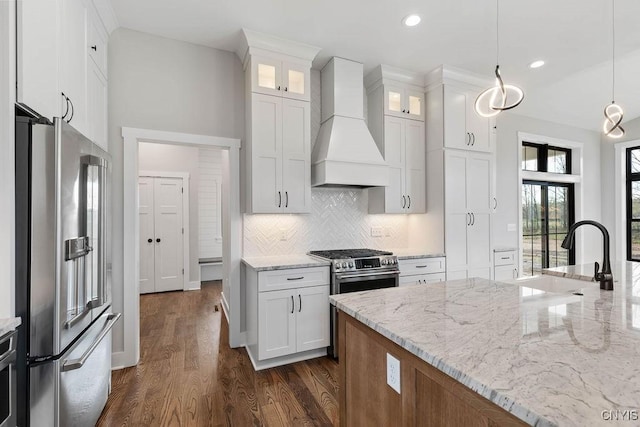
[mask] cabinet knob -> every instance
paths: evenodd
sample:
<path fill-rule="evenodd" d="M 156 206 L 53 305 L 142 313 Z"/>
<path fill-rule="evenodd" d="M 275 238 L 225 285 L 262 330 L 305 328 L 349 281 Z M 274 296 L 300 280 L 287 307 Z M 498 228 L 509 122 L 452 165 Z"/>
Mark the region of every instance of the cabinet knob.
<path fill-rule="evenodd" d="M 146 241 L 149 243 L 152 243 L 153 241 L 154 240 L 150 238 Z"/>
<path fill-rule="evenodd" d="M 277 90 L 280 91 L 281 90 L 281 86 L 277 86 Z"/>
<path fill-rule="evenodd" d="M 285 87 L 284 91 L 287 92 L 288 91 L 288 87 Z"/>
<path fill-rule="evenodd" d="M 95 46 L 91 46 L 91 48 L 92 50 L 97 51 L 97 45 L 93 45 Z"/>
<path fill-rule="evenodd" d="M 401 111 L 404 113 L 406 113 L 406 110 L 404 109 Z"/>
<path fill-rule="evenodd" d="M 410 114 L 410 110 L 407 110 L 407 114 Z"/>
<path fill-rule="evenodd" d="M 159 239 L 158 237 L 156 240 L 157 243 L 160 243 L 161 241 L 160 237 Z"/>

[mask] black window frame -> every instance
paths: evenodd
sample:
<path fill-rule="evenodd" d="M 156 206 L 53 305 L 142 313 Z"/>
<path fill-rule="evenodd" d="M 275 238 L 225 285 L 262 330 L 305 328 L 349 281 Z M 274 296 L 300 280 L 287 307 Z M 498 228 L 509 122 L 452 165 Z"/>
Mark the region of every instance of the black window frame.
<path fill-rule="evenodd" d="M 627 261 L 640 262 L 640 258 L 636 259 L 632 257 L 632 224 L 635 222 L 640 223 L 640 218 L 636 219 L 633 219 L 633 214 L 632 210 L 633 206 L 632 191 L 632 183 L 635 181 L 640 181 L 640 172 L 632 173 L 631 153 L 635 150 L 639 150 L 640 146 L 633 147 L 626 148 L 626 231 Z"/>
<path fill-rule="evenodd" d="M 549 150 L 558 151 L 566 153 L 566 170 L 564 173 L 550 172 L 560 175 L 571 174 L 572 164 L 572 150 L 569 148 L 559 147 L 546 144 L 535 143 L 524 141 L 522 143 L 522 147 L 531 147 L 536 148 L 538 154 L 537 159 L 538 169 L 533 171 L 526 169 L 521 169 L 524 171 L 539 172 L 548 172 L 548 154 Z M 522 164 L 519 166 L 522 168 Z"/>
<path fill-rule="evenodd" d="M 523 180 L 523 185 L 527 184 L 532 185 L 541 185 L 541 200 L 543 204 L 542 209 L 545 217 L 544 222 L 544 232 L 539 236 L 543 236 L 543 242 L 546 246 L 543 250 L 543 262 L 542 269 L 549 268 L 550 257 L 549 242 L 549 222 L 548 218 L 549 214 L 548 201 L 548 187 L 551 186 L 563 187 L 568 188 L 568 201 L 569 206 L 568 219 L 568 228 L 575 223 L 575 185 L 572 183 L 563 183 L 550 181 L 532 180 Z M 568 252 L 568 265 L 574 265 L 576 254 L 575 246 Z M 535 234 L 525 235 L 523 228 L 522 240 L 526 236 L 538 236 Z"/>

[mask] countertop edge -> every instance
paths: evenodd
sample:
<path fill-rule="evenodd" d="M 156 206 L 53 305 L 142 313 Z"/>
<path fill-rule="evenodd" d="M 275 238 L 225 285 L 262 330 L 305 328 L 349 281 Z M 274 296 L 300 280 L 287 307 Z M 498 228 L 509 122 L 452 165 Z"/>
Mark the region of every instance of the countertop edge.
<path fill-rule="evenodd" d="M 445 254 L 440 253 L 434 254 L 421 254 L 418 253 L 414 254 L 406 254 L 396 255 L 397 259 L 400 260 L 420 259 L 427 258 L 445 258 Z"/>
<path fill-rule="evenodd" d="M 330 261 L 326 261 L 316 260 L 312 259 L 307 262 L 296 262 L 288 264 L 286 263 L 275 263 L 271 265 L 260 265 L 252 264 L 251 261 L 245 258 L 241 258 L 242 263 L 256 271 L 266 271 L 281 270 L 298 268 L 321 267 L 327 267 L 331 265 Z"/>
<path fill-rule="evenodd" d="M 485 398 L 523 421 L 533 426 L 540 427 L 554 427 L 556 424 L 520 405 L 513 399 L 493 389 L 492 389 L 468 376 L 459 370 L 449 365 L 443 359 L 438 359 L 434 356 L 412 345 L 410 341 L 402 338 L 394 334 L 387 329 L 366 319 L 357 312 L 334 300 L 330 297 L 331 304 L 335 305 L 337 308 L 398 345 L 404 349 L 462 384 L 481 396 Z"/>

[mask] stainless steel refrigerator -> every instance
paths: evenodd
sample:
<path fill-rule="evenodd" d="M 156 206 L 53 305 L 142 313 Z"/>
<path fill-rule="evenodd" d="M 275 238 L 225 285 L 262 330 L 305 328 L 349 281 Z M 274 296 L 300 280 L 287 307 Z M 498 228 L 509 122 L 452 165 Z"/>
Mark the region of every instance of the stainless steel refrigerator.
<path fill-rule="evenodd" d="M 63 120 L 55 119 L 54 125 L 45 120 L 16 116 L 16 313 L 23 319 L 18 336 L 17 382 L 18 426 L 94 426 L 104 407 L 110 390 L 111 348 L 111 329 L 121 315 L 111 313 L 110 185 L 111 163 L 110 156 Z"/>

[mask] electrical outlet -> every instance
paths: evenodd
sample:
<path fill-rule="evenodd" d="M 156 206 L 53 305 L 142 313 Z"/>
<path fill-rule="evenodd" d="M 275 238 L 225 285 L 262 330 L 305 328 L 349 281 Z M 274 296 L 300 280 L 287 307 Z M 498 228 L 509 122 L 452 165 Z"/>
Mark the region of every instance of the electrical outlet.
<path fill-rule="evenodd" d="M 382 237 L 384 233 L 384 231 L 383 227 L 376 226 L 378 227 L 371 227 L 371 236 L 374 237 Z"/>
<path fill-rule="evenodd" d="M 387 352 L 387 384 L 392 388 L 400 395 L 401 390 L 400 385 L 400 361 L 393 356 Z"/>
<path fill-rule="evenodd" d="M 280 240 L 283 241 L 287 241 L 288 239 L 288 234 L 286 229 L 284 228 L 280 228 L 279 231 Z"/>

